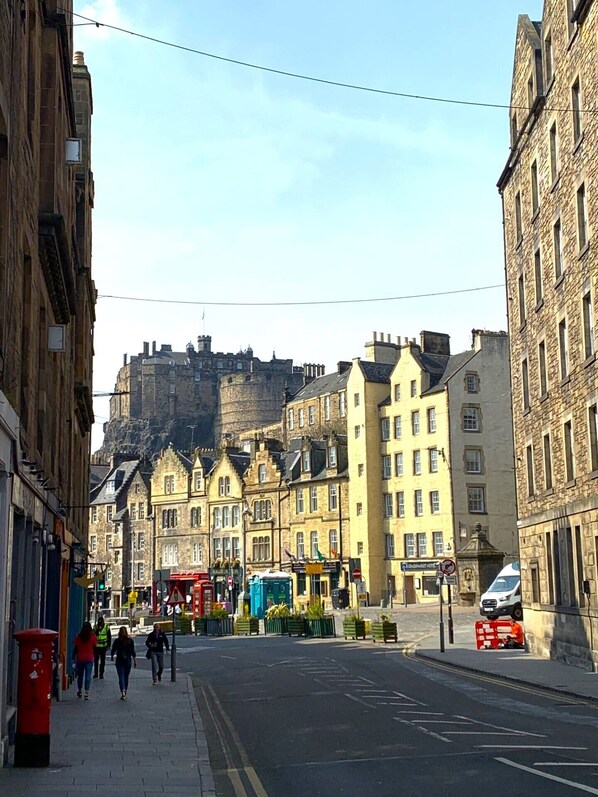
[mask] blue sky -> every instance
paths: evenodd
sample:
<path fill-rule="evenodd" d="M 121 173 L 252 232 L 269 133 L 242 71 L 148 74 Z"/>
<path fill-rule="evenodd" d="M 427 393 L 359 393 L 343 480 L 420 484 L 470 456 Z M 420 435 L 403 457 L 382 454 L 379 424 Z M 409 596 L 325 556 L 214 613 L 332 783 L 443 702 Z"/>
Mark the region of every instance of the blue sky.
<path fill-rule="evenodd" d="M 95 186 L 93 274 L 100 295 L 196 301 L 197 306 L 99 298 L 95 334 L 94 392 L 111 390 L 124 353 L 138 354 L 144 340 L 169 343 L 178 351 L 204 331 L 212 336 L 214 350 L 235 351 L 251 345 L 259 358 L 292 357 L 296 363 L 319 362 L 331 370 L 338 360 L 360 356 L 373 330 L 413 338 L 424 328 L 450 333 L 453 352 L 470 347 L 471 328 L 507 329 L 504 289 L 379 303 L 260 308 L 211 306 L 209 302 L 277 302 L 390 297 L 472 288 L 503 283 L 502 218 L 496 182 L 508 155 L 508 111 L 403 99 L 295 80 L 172 49 L 105 28 L 76 26 L 75 47 L 83 50 L 93 81 L 94 106 L 92 152 Z M 428 1 L 424 18 L 418 4 L 394 0 L 354 1 L 179 0 L 167 3 L 150 0 L 75 0 L 75 11 L 91 18 L 218 55 L 318 77 L 395 91 L 486 102 L 508 103 L 518 13 L 541 17 L 541 0 L 502 0 L 498 3 Z M 101 444 L 101 425 L 108 416 L 107 399 L 95 399 L 94 449 Z"/>

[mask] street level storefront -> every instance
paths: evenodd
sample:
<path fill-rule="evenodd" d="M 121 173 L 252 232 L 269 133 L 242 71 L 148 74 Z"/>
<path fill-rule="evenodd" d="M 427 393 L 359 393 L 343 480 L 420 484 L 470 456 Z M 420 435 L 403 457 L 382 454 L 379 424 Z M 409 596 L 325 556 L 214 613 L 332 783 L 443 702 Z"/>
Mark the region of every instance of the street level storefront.
<path fill-rule="evenodd" d="M 341 576 L 341 563 L 339 559 L 325 559 L 321 561 L 315 561 L 293 560 L 282 565 L 282 571 L 291 572 L 293 579 L 293 594 L 299 604 L 306 605 L 314 598 L 319 598 L 325 603 L 331 599 L 332 590 L 338 589 Z"/>
<path fill-rule="evenodd" d="M 208 576 L 214 584 L 215 601 L 230 603 L 233 611 L 235 611 L 237 605 L 239 593 L 242 589 L 243 573 L 243 569 L 239 560 L 233 560 L 228 564 L 225 562 L 219 565 L 215 565 L 208 570 Z"/>
<path fill-rule="evenodd" d="M 404 605 L 435 602 L 438 598 L 439 588 L 437 572 L 440 563 L 436 560 L 406 560 L 400 562 L 402 599 Z"/>
<path fill-rule="evenodd" d="M 167 612 L 165 602 L 173 589 L 177 589 L 185 600 L 186 607 L 190 612 L 193 595 L 193 588 L 195 584 L 211 579 L 209 573 L 202 571 L 178 571 L 165 568 L 154 571 L 152 591 L 152 607 L 154 615 Z"/>

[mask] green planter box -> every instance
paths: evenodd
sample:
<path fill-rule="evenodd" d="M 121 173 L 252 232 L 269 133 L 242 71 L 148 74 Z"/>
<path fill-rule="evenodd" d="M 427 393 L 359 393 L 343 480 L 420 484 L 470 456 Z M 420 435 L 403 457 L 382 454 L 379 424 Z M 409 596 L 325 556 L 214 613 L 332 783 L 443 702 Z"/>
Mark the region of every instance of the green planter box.
<path fill-rule="evenodd" d="M 349 638 L 356 639 L 365 639 L 366 635 L 366 629 L 365 620 L 361 619 L 347 619 L 343 621 L 343 632 L 345 639 Z"/>
<path fill-rule="evenodd" d="M 321 638 L 335 636 L 334 617 L 322 617 L 324 618 L 312 619 L 307 618 L 305 621 L 306 627 L 306 635 Z"/>
<path fill-rule="evenodd" d="M 214 636 L 233 635 L 233 622 L 231 618 L 221 619 L 216 619 L 206 618 L 206 634 L 210 636 Z"/>
<path fill-rule="evenodd" d="M 295 635 L 298 636 L 306 636 L 306 622 L 304 618 L 300 617 L 288 617 L 287 620 L 287 631 L 289 636 Z"/>
<path fill-rule="evenodd" d="M 207 618 L 196 618 L 194 622 L 194 629 L 196 635 L 206 635 Z"/>
<path fill-rule="evenodd" d="M 185 635 L 192 633 L 192 621 L 191 617 L 185 617 L 177 616 L 175 623 L 175 629 L 177 634 Z"/>
<path fill-rule="evenodd" d="M 398 642 L 397 629 L 397 623 L 385 621 L 383 622 L 372 622 L 372 637 L 374 642 L 379 641 L 386 642 L 391 641 Z"/>
<path fill-rule="evenodd" d="M 288 630 L 288 622 L 290 618 L 284 617 L 277 618 L 264 618 L 264 624 L 265 634 L 282 635 L 289 633 Z"/>
<path fill-rule="evenodd" d="M 259 634 L 259 620 L 255 617 L 244 617 L 236 620 L 235 625 L 235 635 L 244 635 Z"/>

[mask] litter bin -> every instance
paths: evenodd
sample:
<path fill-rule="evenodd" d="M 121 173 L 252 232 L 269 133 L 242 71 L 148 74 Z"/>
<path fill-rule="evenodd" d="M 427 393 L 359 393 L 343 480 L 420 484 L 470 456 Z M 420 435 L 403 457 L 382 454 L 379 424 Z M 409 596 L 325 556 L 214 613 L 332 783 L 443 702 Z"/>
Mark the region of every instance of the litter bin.
<path fill-rule="evenodd" d="M 333 609 L 343 609 L 349 607 L 349 592 L 347 588 L 335 588 L 331 592 L 332 605 Z"/>

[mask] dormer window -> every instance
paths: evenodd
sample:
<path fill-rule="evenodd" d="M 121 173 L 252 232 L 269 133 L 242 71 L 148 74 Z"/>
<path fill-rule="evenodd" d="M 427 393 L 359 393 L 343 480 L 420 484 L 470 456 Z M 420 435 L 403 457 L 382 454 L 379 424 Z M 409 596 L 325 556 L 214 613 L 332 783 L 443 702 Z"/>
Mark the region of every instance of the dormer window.
<path fill-rule="evenodd" d="M 116 481 L 115 479 L 111 479 L 107 481 L 106 486 L 106 494 L 114 494 L 116 490 Z"/>
<path fill-rule="evenodd" d="M 330 445 L 328 451 L 328 463 L 329 467 L 336 467 L 337 463 L 337 452 L 336 445 Z"/>
<path fill-rule="evenodd" d="M 309 472 L 311 469 L 311 461 L 310 450 L 302 452 L 302 472 Z"/>
<path fill-rule="evenodd" d="M 201 490 L 202 482 L 202 476 L 201 472 L 196 472 L 195 475 L 195 490 L 197 491 Z"/>

